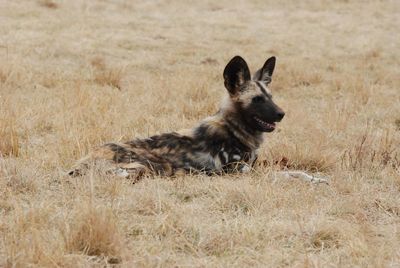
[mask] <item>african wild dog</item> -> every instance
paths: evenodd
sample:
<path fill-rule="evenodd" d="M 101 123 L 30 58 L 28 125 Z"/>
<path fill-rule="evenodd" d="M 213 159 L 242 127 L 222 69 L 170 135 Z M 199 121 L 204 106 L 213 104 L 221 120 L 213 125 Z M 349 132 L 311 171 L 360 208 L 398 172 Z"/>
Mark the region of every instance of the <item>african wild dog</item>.
<path fill-rule="evenodd" d="M 275 67 L 276 58 L 272 57 L 267 60 L 261 69 L 251 76 L 248 66 L 244 59 L 236 55 L 226 66 L 223 73 L 225 87 L 229 94 L 224 100 L 219 110 L 216 114 L 205 119 L 192 129 L 184 132 L 175 132 L 158 135 L 143 139 L 137 139 L 123 143 L 110 143 L 103 145 L 79 162 L 75 169 L 69 172 L 70 175 L 81 175 L 93 160 L 102 160 L 108 164 L 112 172 L 123 177 L 128 177 L 136 181 L 146 173 L 150 173 L 169 176 L 183 172 L 187 173 L 200 172 L 208 174 L 217 174 L 235 172 L 246 172 L 250 170 L 257 157 L 257 151 L 263 140 L 263 133 L 274 131 L 277 122 L 281 121 L 286 113 L 274 103 L 268 87 Z M 303 178 L 310 181 L 324 181 L 301 172 L 285 172 L 285 174 Z"/>

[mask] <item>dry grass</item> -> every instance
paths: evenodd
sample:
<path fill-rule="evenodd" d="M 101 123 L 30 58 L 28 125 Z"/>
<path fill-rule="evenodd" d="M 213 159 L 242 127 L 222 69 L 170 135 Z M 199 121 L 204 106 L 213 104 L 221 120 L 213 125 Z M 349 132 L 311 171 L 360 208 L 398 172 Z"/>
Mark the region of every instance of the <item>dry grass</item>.
<path fill-rule="evenodd" d="M 49 8 L 50 9 L 54 9 L 58 8 L 58 4 L 56 2 L 49 0 L 42 0 L 38 2 L 40 6 L 41 5 L 43 7 Z"/>
<path fill-rule="evenodd" d="M 397 1 L 277 1 L 215 2 L 75 1 L 1 1 L 0 9 L 0 267 L 100 267 L 118 265 L 125 267 L 185 266 L 208 267 L 268 266 L 277 267 L 398 267 L 400 263 L 400 76 L 400 44 L 398 32 L 400 6 Z M 225 92 L 222 80 L 222 71 L 227 61 L 236 54 L 244 56 L 254 71 L 268 57 L 276 54 L 278 61 L 272 88 L 276 101 L 287 113 L 277 132 L 268 135 L 261 153 L 261 163 L 252 174 L 217 177 L 187 176 L 172 179 L 150 178 L 137 184 L 93 172 L 82 178 L 67 178 L 63 172 L 95 146 L 108 141 L 118 141 L 192 126 L 199 120 L 215 112 L 219 101 Z M 275 178 L 276 165 L 322 173 L 331 178 L 331 185 L 310 185 L 300 181 Z"/>
<path fill-rule="evenodd" d="M 0 155 L 3 156 L 18 156 L 19 152 L 18 135 L 13 124 L 13 118 L 12 118 L 1 121 L 0 122 Z"/>
<path fill-rule="evenodd" d="M 120 90 L 121 90 L 121 81 L 123 77 L 123 70 L 120 68 L 111 68 L 106 66 L 104 59 L 96 57 L 96 58 L 92 59 L 91 64 L 94 69 L 94 82 L 102 86 L 109 86 L 114 87 Z"/>

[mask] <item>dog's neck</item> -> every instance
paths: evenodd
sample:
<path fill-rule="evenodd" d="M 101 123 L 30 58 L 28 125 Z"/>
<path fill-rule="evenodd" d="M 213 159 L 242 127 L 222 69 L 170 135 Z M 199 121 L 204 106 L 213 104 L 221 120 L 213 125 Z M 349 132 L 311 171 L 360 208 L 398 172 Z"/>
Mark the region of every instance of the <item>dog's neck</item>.
<path fill-rule="evenodd" d="M 246 127 L 245 122 L 242 121 L 244 120 L 238 120 L 238 117 L 234 117 L 230 115 L 228 116 L 223 116 L 222 119 L 228 127 L 228 128 L 237 139 L 242 143 L 248 147 L 253 151 L 259 148 L 263 140 L 263 133 L 259 131 L 249 131 Z"/>
<path fill-rule="evenodd" d="M 215 116 L 221 121 L 228 126 L 228 128 L 239 141 L 251 149 L 252 151 L 258 149 L 263 141 L 263 133 L 259 131 L 253 129 L 248 125 L 244 119 L 242 114 L 238 111 L 237 111 L 235 106 L 229 98 L 225 98 L 222 103 L 218 112 Z"/>

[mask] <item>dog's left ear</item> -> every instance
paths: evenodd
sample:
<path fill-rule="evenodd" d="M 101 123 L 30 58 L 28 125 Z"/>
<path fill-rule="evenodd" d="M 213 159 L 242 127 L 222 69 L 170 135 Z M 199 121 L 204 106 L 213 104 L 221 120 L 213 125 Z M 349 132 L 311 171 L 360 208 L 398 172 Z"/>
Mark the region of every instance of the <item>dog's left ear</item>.
<path fill-rule="evenodd" d="M 261 81 L 265 83 L 265 84 L 269 84 L 271 81 L 273 72 L 275 67 L 276 59 L 274 56 L 267 59 L 262 68 L 260 69 L 254 74 L 253 79 L 257 81 Z"/>
<path fill-rule="evenodd" d="M 239 56 L 234 56 L 236 57 L 232 58 L 225 68 L 223 74 L 225 87 L 231 95 L 237 94 L 241 89 L 244 84 L 251 79 L 250 71 L 246 62 L 243 58 Z"/>

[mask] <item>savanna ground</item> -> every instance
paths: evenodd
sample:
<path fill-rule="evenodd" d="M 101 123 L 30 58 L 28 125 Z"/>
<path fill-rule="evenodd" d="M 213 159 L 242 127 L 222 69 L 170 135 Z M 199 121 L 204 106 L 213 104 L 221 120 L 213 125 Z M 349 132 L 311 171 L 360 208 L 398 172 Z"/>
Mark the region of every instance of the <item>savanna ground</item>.
<path fill-rule="evenodd" d="M 400 3 L 396 1 L 132 1 L 2 1 L 0 5 L 0 215 L 0 267 L 50 266 L 73 267 L 119 265 L 127 267 L 211 266 L 330 267 L 400 267 L 400 261 L 400 18 Z M 261 154 L 261 163 L 252 174 L 216 177 L 188 176 L 169 179 L 149 178 L 135 185 L 126 180 L 103 176 L 93 172 L 81 178 L 69 178 L 63 173 L 79 158 L 96 146 L 109 141 L 120 141 L 193 126 L 199 120 L 215 112 L 225 91 L 221 73 L 228 61 L 236 54 L 243 55 L 254 72 L 268 57 L 276 54 L 278 59 L 272 84 L 275 100 L 286 112 L 286 116 L 274 133 L 268 135 Z M 313 185 L 297 180 L 276 179 L 273 175 L 281 158 L 288 158 L 287 166 L 320 173 L 330 178 L 330 185 Z"/>

